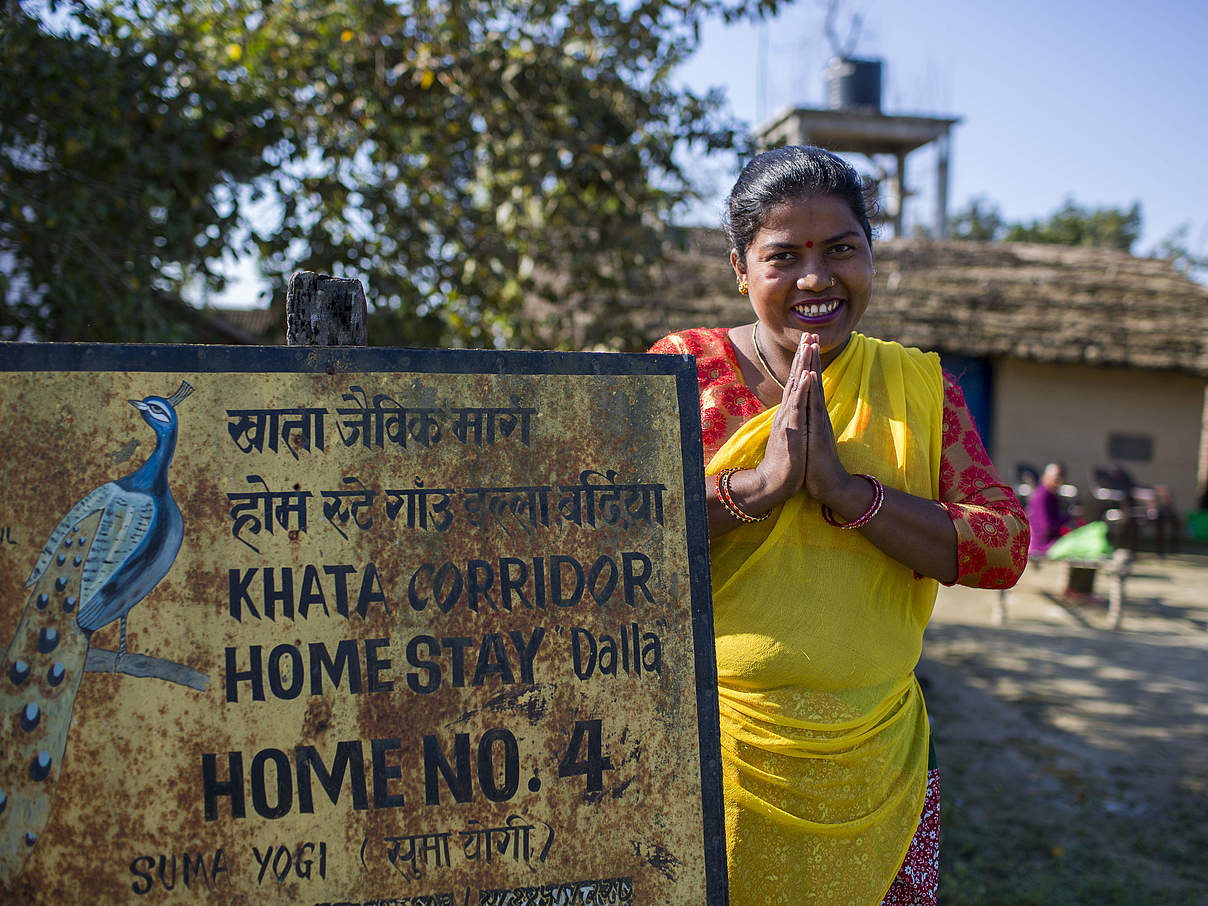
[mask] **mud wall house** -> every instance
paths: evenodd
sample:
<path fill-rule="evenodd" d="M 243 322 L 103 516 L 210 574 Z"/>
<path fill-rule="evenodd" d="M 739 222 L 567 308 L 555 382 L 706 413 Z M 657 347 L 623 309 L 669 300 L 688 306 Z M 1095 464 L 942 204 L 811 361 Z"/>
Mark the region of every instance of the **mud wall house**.
<path fill-rule="evenodd" d="M 1208 379 L 1208 290 L 1186 278 L 1165 261 L 1135 258 L 1123 252 L 1042 244 L 895 240 L 876 243 L 877 289 L 861 327 L 866 333 L 941 353 L 946 369 L 957 376 L 999 470 L 1012 483 L 1020 466 L 1062 461 L 1088 506 L 1092 469 L 1118 463 L 1143 484 L 1167 484 L 1181 513 L 1195 508 L 1208 471 L 1208 437 L 1205 420 Z M 710 229 L 686 232 L 684 246 L 652 279 L 657 297 L 632 298 L 627 308 L 642 337 L 651 342 L 668 331 L 693 326 L 747 323 L 750 306 L 736 292 L 723 235 Z"/>

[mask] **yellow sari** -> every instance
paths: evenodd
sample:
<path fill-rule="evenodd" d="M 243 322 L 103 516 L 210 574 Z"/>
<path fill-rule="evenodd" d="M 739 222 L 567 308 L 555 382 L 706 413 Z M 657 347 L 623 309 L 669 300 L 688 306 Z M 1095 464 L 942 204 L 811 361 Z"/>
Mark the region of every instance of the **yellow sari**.
<path fill-rule="evenodd" d="M 879 904 L 895 877 L 917 827 L 925 791 L 929 731 L 922 695 L 913 673 L 938 586 L 885 555 L 855 531 L 843 531 L 826 524 L 815 501 L 799 493 L 764 522 L 740 526 L 711 542 L 714 619 L 718 665 L 730 899 L 732 906 L 786 906 L 790 904 Z M 841 460 L 848 471 L 874 474 L 887 486 L 932 500 L 938 496 L 943 403 L 941 370 L 935 355 L 854 334 L 845 349 L 823 372 L 823 386 Z M 764 455 L 773 409 L 748 421 L 724 444 L 705 469 L 710 476 L 730 467 L 753 468 Z"/>

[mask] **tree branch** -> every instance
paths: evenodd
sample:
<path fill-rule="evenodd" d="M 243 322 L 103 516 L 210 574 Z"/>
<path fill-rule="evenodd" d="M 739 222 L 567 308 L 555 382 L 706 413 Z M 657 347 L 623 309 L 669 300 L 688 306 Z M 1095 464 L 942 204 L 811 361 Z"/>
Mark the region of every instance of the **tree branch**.
<path fill-rule="evenodd" d="M 118 653 L 111 650 L 96 648 L 89 648 L 85 664 L 85 672 L 110 673 L 120 673 L 132 676 L 157 678 L 173 683 L 184 685 L 199 691 L 204 691 L 208 688 L 209 676 L 183 664 L 168 660 L 141 654 L 123 654 L 118 665 Z"/>

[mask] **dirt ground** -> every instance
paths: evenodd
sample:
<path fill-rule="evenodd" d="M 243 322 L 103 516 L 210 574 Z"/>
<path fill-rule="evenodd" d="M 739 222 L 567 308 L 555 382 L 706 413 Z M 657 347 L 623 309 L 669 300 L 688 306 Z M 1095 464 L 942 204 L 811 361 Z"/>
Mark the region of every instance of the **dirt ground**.
<path fill-rule="evenodd" d="M 995 592 L 959 588 L 941 589 L 919 671 L 927 698 L 943 778 L 941 904 L 1208 904 L 1208 556 L 1183 554 L 1162 558 L 1142 554 L 1127 584 L 1123 623 L 1119 630 L 1107 629 L 1106 602 L 1074 603 L 1062 597 L 1064 566 L 1031 566 L 1006 600 L 1007 622 L 994 624 Z M 1095 590 L 1107 594 L 1101 576 Z"/>

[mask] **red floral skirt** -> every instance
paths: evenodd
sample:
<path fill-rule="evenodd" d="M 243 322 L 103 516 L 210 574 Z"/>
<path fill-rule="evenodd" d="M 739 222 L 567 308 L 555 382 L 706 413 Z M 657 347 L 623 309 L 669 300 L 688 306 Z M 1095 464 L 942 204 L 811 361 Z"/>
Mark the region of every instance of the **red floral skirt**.
<path fill-rule="evenodd" d="M 935 768 L 928 771 L 925 800 L 918 828 L 899 872 L 883 901 L 882 906 L 936 906 L 938 894 L 940 830 L 940 788 L 939 769 Z"/>

